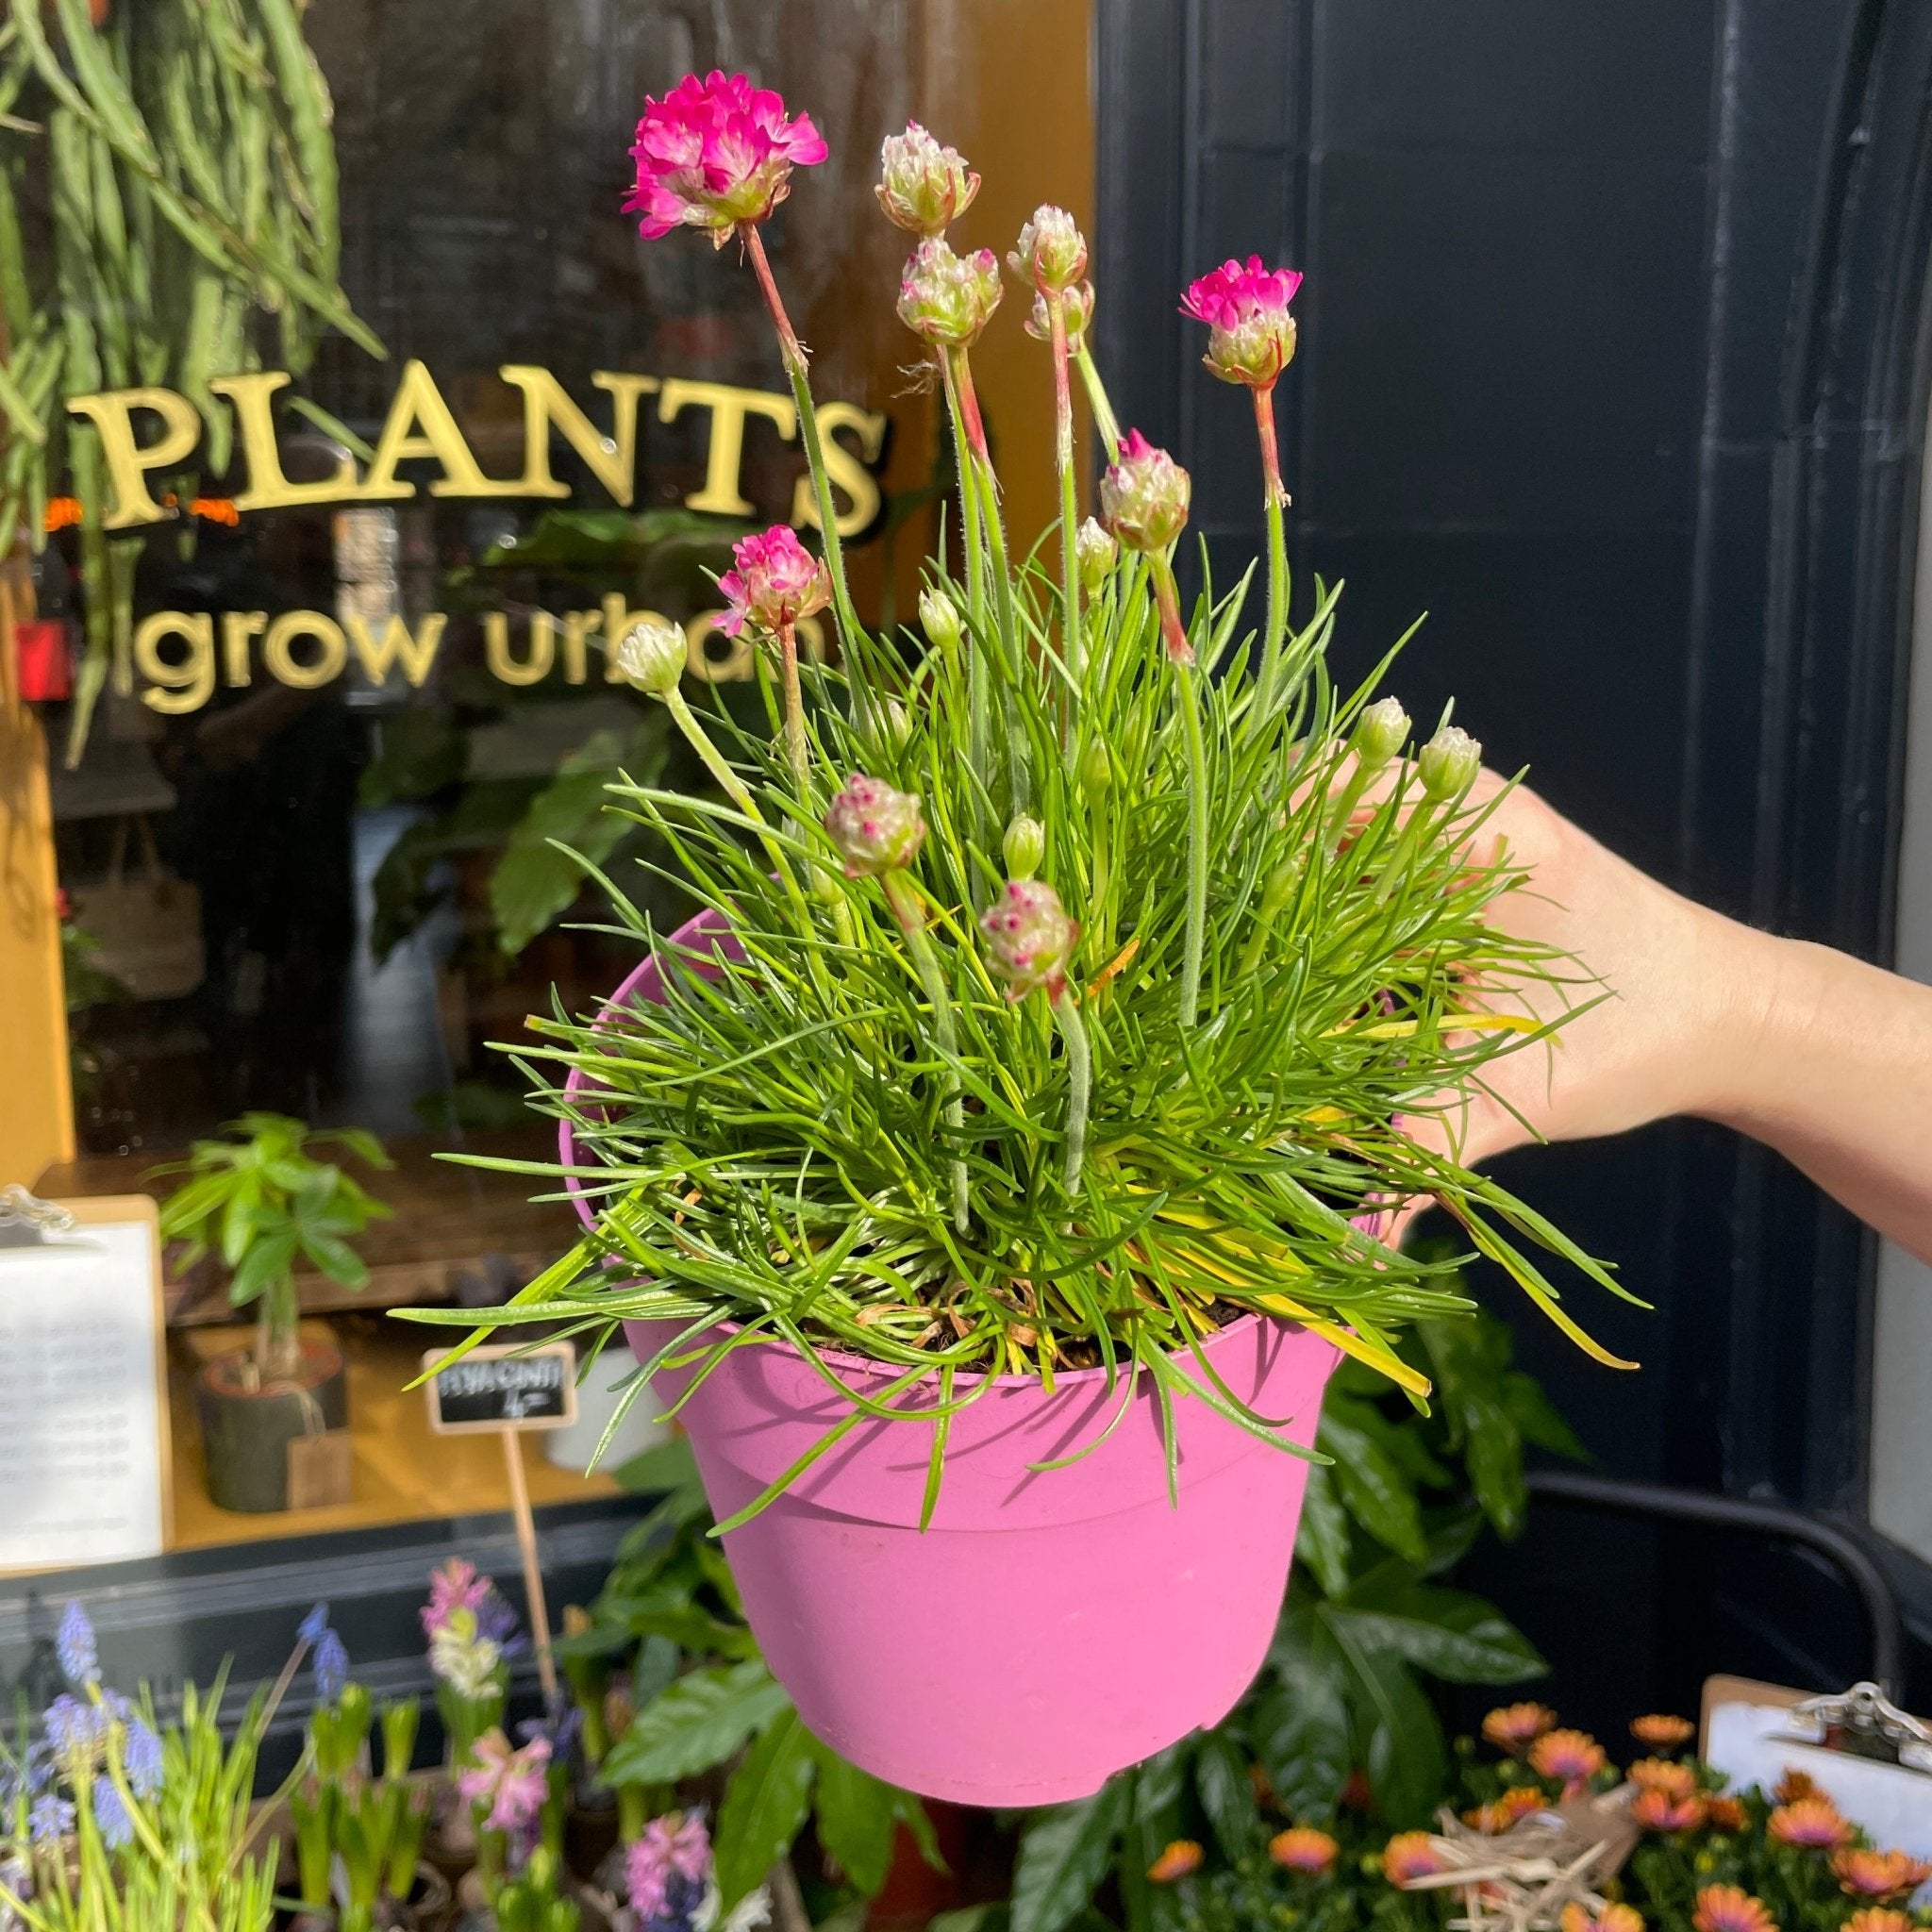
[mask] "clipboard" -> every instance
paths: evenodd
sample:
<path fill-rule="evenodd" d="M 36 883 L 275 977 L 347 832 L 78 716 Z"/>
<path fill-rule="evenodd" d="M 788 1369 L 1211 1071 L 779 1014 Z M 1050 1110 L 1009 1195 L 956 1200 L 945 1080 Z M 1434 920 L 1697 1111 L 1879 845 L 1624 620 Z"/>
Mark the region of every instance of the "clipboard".
<path fill-rule="evenodd" d="M 47 1203 L 11 1187 L 0 1192 L 0 1469 L 6 1472 L 7 1507 L 0 1511 L 0 1572 L 17 1574 L 159 1555 L 173 1541 L 172 1464 L 158 1209 L 145 1193 Z"/>
<path fill-rule="evenodd" d="M 1755 1785 L 1768 1791 L 1790 1771 L 1802 1771 L 1881 1847 L 1896 1847 L 1921 1858 L 1932 1858 L 1932 1726 L 1890 1705 L 1874 1685 L 1861 1684 L 1841 1694 L 1824 1697 L 1755 1680 L 1721 1675 L 1707 1679 L 1703 1692 L 1700 1755 L 1740 1790 Z"/>

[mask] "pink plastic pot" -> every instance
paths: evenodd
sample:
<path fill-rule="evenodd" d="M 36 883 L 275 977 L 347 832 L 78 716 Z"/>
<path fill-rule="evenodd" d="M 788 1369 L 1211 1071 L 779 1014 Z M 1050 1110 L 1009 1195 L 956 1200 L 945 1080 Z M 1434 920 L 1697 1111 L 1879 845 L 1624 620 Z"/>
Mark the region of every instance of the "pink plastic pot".
<path fill-rule="evenodd" d="M 1125 1418 L 1099 1448 L 1066 1469 L 1030 1473 L 1098 1438 L 1127 1394 L 1094 1369 L 1059 1376 L 1051 1397 L 1030 1377 L 1005 1376 L 953 1422 L 937 1510 L 920 1530 L 932 1427 L 917 1422 L 863 1422 L 761 1513 L 724 1540 L 748 1616 L 772 1668 L 814 1735 L 874 1774 L 929 1796 L 978 1806 L 1030 1807 L 1091 1794 L 1113 1773 L 1224 1717 L 1255 1675 L 1276 1626 L 1308 1467 L 1187 1397 L 1177 1402 L 1178 1506 L 1170 1503 L 1158 1405 L 1144 1377 Z M 734 1350 L 681 1410 L 714 1512 L 736 1514 L 851 1410 L 789 1345 L 760 1342 Z M 1312 1441 L 1336 1348 L 1292 1324 L 1248 1319 L 1213 1337 L 1204 1348 L 1227 1388 L 1302 1445 Z M 826 1359 L 849 1387 L 879 1391 L 894 1378 L 876 1364 L 835 1354 Z M 674 935 L 674 943 L 729 951 L 722 922 L 700 919 Z M 647 959 L 609 1004 L 661 996 L 656 962 Z M 677 1330 L 668 1324 L 626 1324 L 633 1348 L 646 1360 Z M 690 1385 L 691 1370 L 661 1373 L 659 1392 L 673 1401 Z M 565 1166 L 578 1164 L 567 1125 L 560 1140 Z"/>

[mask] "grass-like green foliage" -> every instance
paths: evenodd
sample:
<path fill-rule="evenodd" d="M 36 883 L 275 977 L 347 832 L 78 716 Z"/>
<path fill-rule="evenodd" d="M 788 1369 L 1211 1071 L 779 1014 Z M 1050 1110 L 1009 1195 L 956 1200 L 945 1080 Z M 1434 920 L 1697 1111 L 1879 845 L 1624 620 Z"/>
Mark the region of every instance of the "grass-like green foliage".
<path fill-rule="evenodd" d="M 732 938 L 678 952 L 607 878 L 619 921 L 664 967 L 664 1001 L 537 1023 L 541 1044 L 522 1054 L 541 1108 L 570 1122 L 595 1229 L 502 1311 L 461 1321 L 565 1320 L 608 1336 L 623 1317 L 679 1323 L 667 1360 L 777 1339 L 840 1380 L 832 1351 L 879 1365 L 848 1418 L 911 1411 L 931 1424 L 936 1487 L 949 1418 L 1002 1373 L 1040 1378 L 1101 1366 L 1130 1394 L 1148 1377 L 1167 1417 L 1190 1395 L 1278 1441 L 1219 1381 L 1202 1341 L 1249 1313 L 1303 1322 L 1423 1398 L 1428 1383 L 1389 1345 L 1403 1324 L 1468 1311 L 1449 1260 L 1401 1254 L 1377 1238 L 1396 1202 L 1425 1193 L 1579 1342 L 1539 1257 L 1553 1253 L 1609 1288 L 1611 1276 L 1500 1185 L 1434 1150 L 1409 1129 L 1548 1030 L 1513 996 L 1541 982 L 1591 995 L 1588 974 L 1491 915 L 1531 882 L 1479 836 L 1496 805 L 1464 743 L 1460 778 L 1430 787 L 1405 758 L 1370 773 L 1350 743 L 1382 673 L 1345 691 L 1326 673 L 1337 591 L 1291 635 L 1279 492 L 1271 489 L 1267 617 L 1249 627 L 1246 585 L 1205 590 L 1184 625 L 1167 553 L 1143 547 L 1181 525 L 1186 494 L 1152 518 L 1128 472 L 1152 452 L 1119 438 L 1089 357 L 1055 326 L 1059 526 L 1013 568 L 961 339 L 940 351 L 961 467 L 962 542 L 926 574 L 943 606 L 925 636 L 872 637 L 853 613 L 836 540 L 824 557 L 842 668 L 805 666 L 805 704 L 761 658 L 770 737 L 746 734 L 720 710 L 707 731 L 677 691 L 675 639 L 658 678 L 641 634 L 633 664 L 710 764 L 723 796 L 700 799 L 629 781 L 611 786 L 611 805 L 654 833 L 681 885 Z M 1021 814 L 1040 824 L 1038 873 L 1080 926 L 1066 982 L 1010 998 L 977 923 L 1008 884 L 1004 835 Z M 925 837 L 906 870 L 847 876 L 825 813 L 854 773 L 919 795 Z M 1077 360 L 1119 470 L 1104 490 L 1132 547 L 1078 573 L 1069 365 Z M 742 233 L 779 331 L 821 506 L 831 504 L 800 352 L 751 222 Z"/>

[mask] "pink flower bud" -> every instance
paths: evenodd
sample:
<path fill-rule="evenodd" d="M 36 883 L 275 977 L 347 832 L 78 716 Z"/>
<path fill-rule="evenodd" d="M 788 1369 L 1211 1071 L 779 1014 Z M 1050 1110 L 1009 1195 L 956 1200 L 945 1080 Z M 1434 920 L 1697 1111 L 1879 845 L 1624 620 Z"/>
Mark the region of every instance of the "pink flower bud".
<path fill-rule="evenodd" d="M 1077 353 L 1092 314 L 1094 300 L 1093 287 L 1091 281 L 1071 285 L 1062 292 L 1062 301 L 1069 353 Z M 1036 292 L 1030 314 L 1024 325 L 1028 334 L 1041 341 L 1051 341 L 1051 319 L 1045 293 Z"/>
<path fill-rule="evenodd" d="M 1079 936 L 1079 924 L 1065 912 L 1056 889 L 1042 880 L 1011 880 L 981 917 L 980 927 L 988 947 L 989 964 L 994 974 L 1007 982 L 1008 1000 L 1016 1002 L 1041 989 L 1055 1001 L 1065 988 L 1067 970 Z"/>
<path fill-rule="evenodd" d="M 1084 275 L 1088 261 L 1088 246 L 1070 212 L 1051 205 L 1041 205 L 1024 226 L 1015 250 L 1008 254 L 1008 264 L 1017 275 L 1041 291 L 1064 291 Z"/>
<path fill-rule="evenodd" d="M 954 148 L 941 144 L 917 122 L 908 122 L 905 134 L 886 137 L 881 147 L 881 179 L 874 191 L 887 216 L 898 226 L 922 236 L 936 237 L 969 208 L 978 191 L 981 181 Z"/>
<path fill-rule="evenodd" d="M 1287 308 L 1304 278 L 1298 271 L 1266 271 L 1257 255 L 1243 265 L 1232 259 L 1190 285 L 1180 312 L 1210 325 L 1210 341 L 1205 363 L 1221 379 L 1258 389 L 1271 389 L 1295 352 L 1298 326 Z"/>
<path fill-rule="evenodd" d="M 1151 445 L 1137 429 L 1130 429 L 1123 440 L 1117 460 L 1105 473 L 1098 487 L 1102 520 L 1122 544 L 1143 553 L 1162 550 L 1176 538 L 1187 520 L 1191 488 L 1190 475 L 1164 451 Z"/>
<path fill-rule="evenodd" d="M 844 862 L 845 874 L 853 877 L 906 869 L 912 862 L 926 834 L 919 795 L 897 791 L 886 782 L 857 773 L 832 799 L 824 821 L 826 832 Z"/>
<path fill-rule="evenodd" d="M 906 264 L 897 308 L 901 321 L 914 333 L 936 346 L 969 346 L 979 337 L 1003 293 L 996 258 L 985 248 L 966 257 L 958 256 L 941 238 L 925 239 Z"/>
<path fill-rule="evenodd" d="M 828 149 L 808 114 L 788 118 L 780 94 L 754 87 L 747 76 L 714 71 L 702 79 L 690 74 L 660 102 L 647 96 L 632 151 L 637 172 L 634 189 L 623 208 L 640 215 L 640 233 L 654 240 L 683 225 L 707 230 L 720 247 L 739 225 L 761 223 L 787 195 L 792 167 L 824 162 Z"/>
<path fill-rule="evenodd" d="M 807 551 L 790 525 L 776 525 L 760 534 L 742 539 L 734 545 L 735 569 L 719 578 L 719 589 L 730 606 L 717 626 L 728 635 L 738 635 L 746 620 L 771 635 L 824 608 L 830 600 L 830 579 L 824 564 Z"/>

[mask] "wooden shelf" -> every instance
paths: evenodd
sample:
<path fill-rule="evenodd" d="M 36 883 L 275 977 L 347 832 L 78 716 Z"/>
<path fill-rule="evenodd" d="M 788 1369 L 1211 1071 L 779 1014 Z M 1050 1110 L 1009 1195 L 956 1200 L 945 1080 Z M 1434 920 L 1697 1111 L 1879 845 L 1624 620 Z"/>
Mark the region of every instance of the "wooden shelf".
<path fill-rule="evenodd" d="M 440 1332 L 379 1316 L 360 1315 L 328 1324 L 304 1323 L 305 1332 L 331 1335 L 348 1358 L 355 1493 L 350 1503 L 330 1507 L 254 1515 L 222 1510 L 208 1497 L 192 1386 L 199 1362 L 246 1343 L 250 1330 L 198 1327 L 175 1337 L 171 1353 L 170 1380 L 175 1549 L 195 1549 L 506 1510 L 509 1506 L 507 1474 L 499 1437 L 432 1435 L 422 1391 L 408 1391 L 424 1349 L 445 1339 Z M 544 1457 L 542 1437 L 533 1432 L 521 1441 L 528 1488 L 535 1507 L 617 1495 L 620 1487 L 607 1474 L 585 1476 L 555 1467 Z"/>

